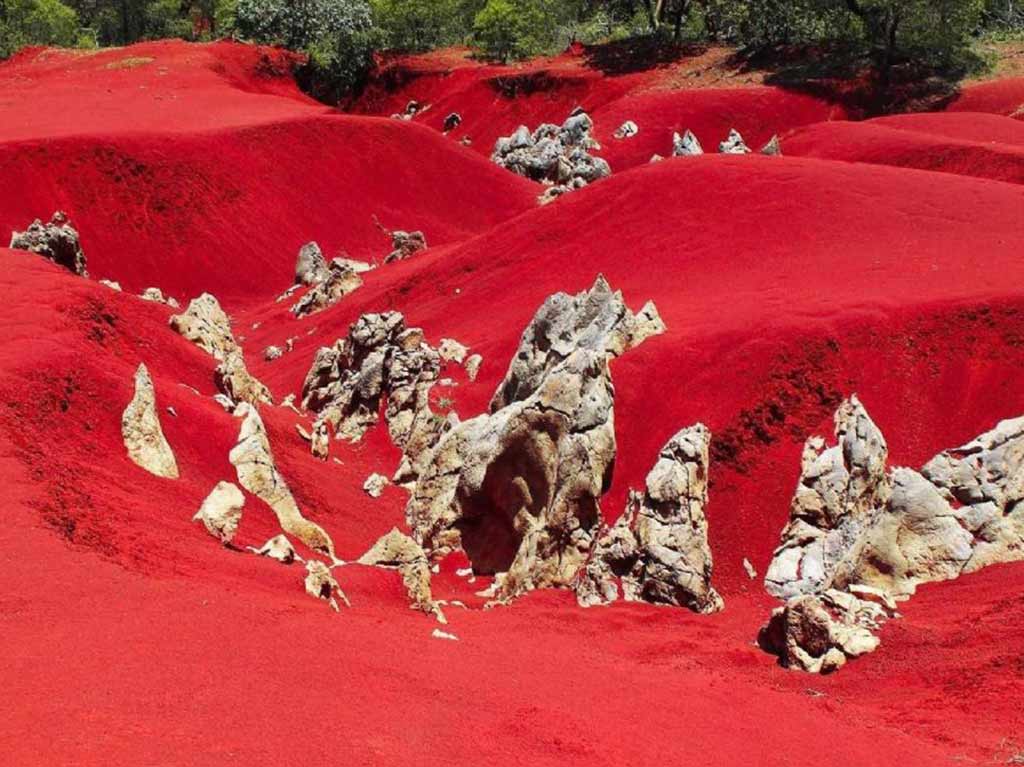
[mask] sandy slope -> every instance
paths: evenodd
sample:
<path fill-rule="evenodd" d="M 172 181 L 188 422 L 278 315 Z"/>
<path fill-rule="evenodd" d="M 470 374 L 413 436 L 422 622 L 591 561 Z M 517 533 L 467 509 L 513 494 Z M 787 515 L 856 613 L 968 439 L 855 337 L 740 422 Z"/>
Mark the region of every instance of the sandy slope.
<path fill-rule="evenodd" d="M 536 593 L 507 609 L 485 611 L 450 559 L 434 582 L 438 597 L 465 599 L 472 609 L 447 611 L 458 643 L 430 638 L 431 621 L 407 609 L 396 575 L 350 567 L 337 572 L 355 607 L 337 616 L 301 593 L 301 570 L 221 549 L 189 519 L 215 481 L 234 478 L 227 457 L 239 424 L 213 402 L 213 361 L 165 327 L 169 310 L 72 276 L 30 255 L 0 249 L 0 481 L 8 522 L 0 532 L 0 650 L 8 709 L 0 733 L 7 764 L 259 764 L 284 761 L 594 764 L 682 761 L 711 765 L 935 765 L 959 760 L 1004 761 L 1020 748 L 1024 565 L 1001 566 L 953 583 L 926 587 L 882 633 L 882 649 L 826 679 L 785 672 L 751 643 L 772 602 L 742 571 L 743 556 L 763 571 L 786 515 L 804 436 L 826 429 L 839 398 L 856 390 L 888 438 L 894 464 L 914 464 L 1024 410 L 1023 189 L 958 165 L 927 172 L 890 159 L 952 132 L 1014 148 L 1014 127 L 992 119 L 903 118 L 849 127 L 881 131 L 890 147 L 869 162 L 846 156 L 834 123 L 800 133 L 823 158 L 684 158 L 626 171 L 545 208 L 534 208 L 535 186 L 498 170 L 429 126 L 327 114 L 277 78 L 268 86 L 258 51 L 241 46 L 154 44 L 115 53 L 155 59 L 132 69 L 98 69 L 88 60 L 25 56 L 0 68 L 0 77 L 78 93 L 59 118 L 48 112 L 33 129 L 28 96 L 12 96 L 0 109 L 19 118 L 19 131 L 1 137 L 0 229 L 66 206 L 81 229 L 92 272 L 136 289 L 155 283 L 185 299 L 207 288 L 226 298 L 252 368 L 279 397 L 298 388 L 317 346 L 334 341 L 361 312 L 397 308 L 435 340 L 454 336 L 485 356 L 480 378 L 442 392 L 464 418 L 483 409 L 535 307 L 552 291 L 583 289 L 601 272 L 636 306 L 653 297 L 670 330 L 614 363 L 619 459 L 603 513 L 613 519 L 669 435 L 700 419 L 715 432 L 709 519 L 724 613 L 709 617 L 636 604 L 580 611 L 568 593 Z M 353 557 L 403 517 L 404 493 L 391 488 L 376 502 L 359 489 L 370 471 L 391 472 L 398 457 L 379 428 L 357 447 L 332 446 L 339 463 L 314 461 L 293 426 L 308 421 L 283 408 L 264 408 L 275 454 L 304 511 L 332 533 L 342 557 Z M 333 309 L 300 322 L 272 299 L 290 283 L 296 246 L 310 237 L 367 258 L 387 247 L 371 215 L 387 224 L 423 228 L 436 248 L 368 274 L 365 286 Z M 164 428 L 182 469 L 180 481 L 157 480 L 128 462 L 120 443 L 119 418 L 140 360 L 153 372 Z M 164 92 L 158 81 L 131 80 L 166 57 L 170 90 L 208 110 L 194 132 L 183 113 L 165 126 L 148 111 Z M 792 108 L 792 95 L 761 90 L 749 113 L 777 115 L 783 131 L 826 117 Z M 650 95 L 658 113 L 722 121 L 723 100 L 705 114 L 693 95 Z M 239 541 L 260 543 L 274 531 L 269 510 L 250 496 Z M 589 98 L 606 100 L 598 131 L 613 131 L 619 81 L 588 75 Z M 134 128 L 96 106 L 130 92 Z M 260 350 L 295 335 L 295 350 L 271 364 Z M 565 105 L 537 98 L 523 106 L 537 116 Z"/>

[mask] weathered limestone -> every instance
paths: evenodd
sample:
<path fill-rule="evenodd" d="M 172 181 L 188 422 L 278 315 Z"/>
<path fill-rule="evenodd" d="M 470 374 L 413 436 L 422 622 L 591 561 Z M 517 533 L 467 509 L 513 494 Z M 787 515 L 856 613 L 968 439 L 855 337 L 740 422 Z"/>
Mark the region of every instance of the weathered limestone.
<path fill-rule="evenodd" d="M 878 603 L 859 599 L 850 593 L 829 589 L 819 594 L 796 596 L 774 611 L 770 620 L 761 630 L 758 641 L 764 649 L 779 656 L 783 665 L 814 673 L 828 673 L 839 669 L 851 658 L 855 658 L 875 650 L 880 642 L 872 632 L 893 615 L 893 611 Z"/>
<path fill-rule="evenodd" d="M 855 395 L 840 406 L 835 415 L 836 446 L 826 449 L 822 437 L 812 437 L 805 443 L 800 481 L 792 502 L 789 525 L 782 532 L 782 542 L 775 553 L 766 575 L 766 589 L 775 596 L 787 598 L 803 593 L 814 593 L 830 586 L 839 563 L 847 554 L 853 542 L 860 538 L 880 507 L 888 500 L 890 483 L 886 474 L 887 446 L 883 436 Z"/>
<path fill-rule="evenodd" d="M 181 308 L 179 302 L 174 298 L 170 296 L 165 296 L 159 288 L 155 287 L 148 287 L 140 294 L 139 298 L 151 302 L 163 304 L 175 309 Z"/>
<path fill-rule="evenodd" d="M 600 149 L 599 145 L 590 135 L 593 125 L 589 116 L 581 110 L 569 117 L 562 125 L 542 124 L 531 134 L 527 126 L 521 126 L 510 136 L 497 139 L 491 158 L 493 162 L 519 175 L 553 185 L 542 197 L 548 200 L 611 174 L 607 161 L 589 154 L 589 150 Z"/>
<path fill-rule="evenodd" d="M 483 359 L 481 355 L 477 354 L 473 354 L 466 359 L 464 364 L 464 368 L 470 381 L 475 381 L 479 372 L 480 366 L 482 365 Z"/>
<path fill-rule="evenodd" d="M 326 275 L 319 281 L 290 308 L 291 312 L 299 318 L 314 314 L 333 305 L 362 286 L 363 280 L 356 271 L 339 260 L 334 259 L 326 270 Z"/>
<path fill-rule="evenodd" d="M 241 349 L 228 355 L 224 361 L 219 364 L 215 370 L 215 378 L 218 388 L 234 402 L 247 402 L 253 404 L 261 402 L 273 405 L 273 400 L 270 390 L 249 372 L 245 364 Z"/>
<path fill-rule="evenodd" d="M 559 293 L 547 299 L 523 334 L 518 351 L 486 414 L 452 426 L 426 455 L 405 515 L 415 538 L 435 558 L 461 546 L 478 572 L 503 573 L 498 599 L 507 599 L 534 588 L 569 585 L 589 554 L 600 520 L 598 500 L 609 482 L 615 453 L 613 390 L 607 362 L 664 327 L 651 303 L 635 316 L 600 276 L 590 290 L 574 296 Z"/>
<path fill-rule="evenodd" d="M 361 565 L 397 568 L 400 572 L 410 600 L 410 607 L 434 616 L 442 623 L 447 622 L 439 606 L 432 596 L 431 587 L 431 572 L 427 557 L 421 546 L 410 537 L 402 533 L 397 528 L 393 529 L 383 536 L 357 561 Z"/>
<path fill-rule="evenodd" d="M 377 473 L 372 473 L 365 481 L 363 485 L 363 490 L 372 498 L 379 498 L 389 483 L 388 478 L 381 474 Z"/>
<path fill-rule="evenodd" d="M 332 346 L 319 349 L 302 387 L 303 407 L 318 414 L 314 429 L 312 450 L 317 456 L 326 457 L 331 432 L 339 439 L 357 441 L 377 423 L 381 400 L 386 398 L 385 416 L 392 440 L 407 456 L 399 473 L 405 482 L 415 478 L 418 456 L 435 443 L 447 421 L 432 412 L 429 403 L 429 391 L 439 377 L 441 362 L 438 352 L 425 342 L 422 329 L 406 327 L 404 317 L 396 312 L 364 315 L 350 327 L 347 337 L 339 340 Z"/>
<path fill-rule="evenodd" d="M 319 560 L 310 560 L 305 563 L 307 572 L 304 582 L 306 593 L 313 597 L 326 601 L 335 611 L 339 610 L 336 598 L 341 600 L 346 606 L 351 607 L 350 603 L 328 566 Z"/>
<path fill-rule="evenodd" d="M 623 517 L 597 540 L 594 550 L 576 585 L 578 602 L 584 606 L 608 603 L 618 598 L 618 581 L 621 580 L 624 597 L 629 601 L 639 600 L 686 607 L 697 612 L 710 613 L 722 609 L 723 601 L 711 585 L 712 559 L 707 537 L 707 525 L 704 509 L 707 499 L 710 432 L 701 423 L 678 432 L 665 446 L 647 478 L 645 494 L 632 492 Z"/>
<path fill-rule="evenodd" d="M 745 143 L 740 133 L 736 130 L 732 128 L 726 140 L 720 143 L 719 148 L 720 153 L 725 154 L 734 154 L 739 155 L 752 153 L 750 149 Z"/>
<path fill-rule="evenodd" d="M 65 213 L 57 211 L 52 216 L 50 221 L 44 225 L 40 219 L 34 220 L 24 232 L 12 232 L 9 248 L 31 251 L 80 276 L 87 277 L 86 259 L 81 247 L 78 232 L 72 226 Z"/>
<path fill-rule="evenodd" d="M 194 516 L 192 521 L 201 521 L 209 533 L 226 545 L 232 541 L 236 533 L 240 522 L 245 501 L 244 495 L 237 486 L 230 482 L 220 481 L 203 502 L 200 508 Z"/>
<path fill-rule="evenodd" d="M 263 546 L 258 549 L 253 549 L 254 553 L 259 555 L 268 557 L 284 564 L 290 564 L 296 560 L 302 561 L 289 540 L 284 534 L 280 534 L 268 540 Z"/>
<path fill-rule="evenodd" d="M 169 323 L 174 330 L 198 346 L 218 360 L 223 361 L 233 354 L 239 353 L 240 349 L 232 333 L 229 319 L 214 296 L 208 293 L 204 293 L 192 300 L 185 312 L 171 316 Z"/>
<path fill-rule="evenodd" d="M 427 248 L 425 237 L 421 231 L 408 232 L 400 230 L 390 232 L 392 239 L 392 250 L 384 259 L 385 264 L 408 259 L 417 253 Z"/>
<path fill-rule="evenodd" d="M 328 269 L 326 261 L 318 244 L 314 241 L 307 243 L 300 248 L 297 258 L 295 270 L 295 284 L 313 286 L 325 280 L 328 274 Z"/>
<path fill-rule="evenodd" d="M 703 148 L 700 142 L 695 135 L 689 129 L 681 136 L 677 133 L 673 133 L 673 147 L 672 156 L 697 156 L 705 154 Z M 654 157 L 650 162 L 655 162 Z"/>
<path fill-rule="evenodd" d="M 122 435 L 129 457 L 135 464 L 160 477 L 176 479 L 179 475 L 175 457 L 162 431 L 155 403 L 155 392 L 152 380 L 144 364 L 140 364 L 134 376 L 134 396 L 124 411 L 122 417 Z"/>
<path fill-rule="evenodd" d="M 614 132 L 613 137 L 620 140 L 630 138 L 638 134 L 639 132 L 639 128 L 635 122 L 631 120 L 627 120 Z"/>
<path fill-rule="evenodd" d="M 256 407 L 244 402 L 236 409 L 236 414 L 243 419 L 237 445 L 230 451 L 229 458 L 237 473 L 239 484 L 266 503 L 274 512 L 284 532 L 296 538 L 315 551 L 322 553 L 334 559 L 334 548 L 331 539 L 321 527 L 303 517 L 284 479 L 277 470 L 271 450 L 265 427 Z"/>

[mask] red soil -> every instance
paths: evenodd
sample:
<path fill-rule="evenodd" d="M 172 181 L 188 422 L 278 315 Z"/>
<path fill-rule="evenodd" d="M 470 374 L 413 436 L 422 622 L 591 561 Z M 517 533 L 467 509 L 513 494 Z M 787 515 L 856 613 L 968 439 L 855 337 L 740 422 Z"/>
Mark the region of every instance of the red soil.
<path fill-rule="evenodd" d="M 715 765 L 1003 763 L 1024 747 L 1023 564 L 995 567 L 956 582 L 925 587 L 882 632 L 882 649 L 825 679 L 782 670 L 751 641 L 774 602 L 742 572 L 743 556 L 763 572 L 787 514 L 804 436 L 826 430 L 838 399 L 856 390 L 889 440 L 893 464 L 914 465 L 1024 409 L 1023 188 L 946 166 L 941 173 L 870 163 L 794 157 L 682 158 L 623 172 L 538 210 L 531 203 L 538 189 L 420 125 L 326 114 L 280 83 L 260 95 L 256 48 L 153 43 L 115 54 L 167 56 L 181 83 L 202 82 L 212 127 L 189 132 L 185 114 L 164 129 L 149 109 L 161 86 L 139 98 L 130 70 L 101 74 L 78 58 L 47 70 L 29 55 L 0 67 L 0 80 L 31 76 L 73 95 L 33 133 L 28 95 L 0 105 L 23 126 L 0 143 L 0 232 L 65 206 L 81 229 L 91 271 L 135 290 L 153 283 L 186 300 L 206 288 L 225 298 L 252 369 L 279 397 L 298 389 L 317 346 L 334 341 L 361 312 L 396 308 L 429 336 L 457 338 L 485 356 L 480 378 L 443 392 L 463 417 L 481 412 L 535 308 L 554 290 L 579 291 L 602 272 L 633 307 L 654 298 L 670 330 L 614 363 L 619 458 L 603 513 L 612 519 L 676 429 L 702 419 L 714 432 L 709 532 L 725 611 L 712 617 L 636 604 L 581 610 L 567 592 L 535 593 L 506 609 L 484 611 L 450 560 L 434 583 L 438 597 L 465 599 L 473 610 L 447 609 L 456 642 L 433 639 L 430 619 L 408 610 L 397 575 L 352 566 L 335 571 L 354 606 L 337 616 L 302 593 L 300 569 L 222 549 L 189 519 L 215 481 L 235 478 L 227 459 L 239 424 L 212 401 L 214 361 L 166 328 L 168 309 L 75 277 L 29 254 L 0 249 L 0 482 L 8 520 L 0 533 L 5 592 L 0 598 L 0 648 L 7 710 L 0 731 L 5 764 L 209 764 L 299 761 L 618 765 L 654 761 Z M 315 461 L 292 427 L 309 419 L 269 406 L 263 411 L 278 464 L 305 512 L 329 529 L 344 559 L 357 555 L 402 518 L 404 494 L 392 487 L 376 502 L 359 489 L 370 471 L 392 472 L 398 456 L 379 428 L 358 446 L 331 445 L 341 463 Z M 273 300 L 291 281 L 295 250 L 307 238 L 366 257 L 387 251 L 373 214 L 386 225 L 422 228 L 436 248 L 367 274 L 365 286 L 331 309 L 300 322 Z M 177 481 L 156 479 L 129 463 L 120 441 L 119 420 L 139 361 L 153 373 L 164 429 L 183 474 Z M 749 114 L 778 115 L 778 130 L 817 118 L 787 94 L 763 90 Z M 683 92 L 635 97 L 652 112 L 718 123 Z M 238 542 L 261 543 L 275 529 L 268 509 L 250 496 Z M 856 125 L 903 136 L 903 148 L 946 130 L 913 119 Z M 959 116 L 972 141 L 1015 146 L 1010 126 Z M 96 106 L 122 88 L 135 94 L 133 129 Z M 295 350 L 268 364 L 259 351 L 296 335 Z M 537 119 L 561 119 L 564 105 L 527 101 Z M 609 98 L 597 130 L 613 129 L 619 105 Z M 813 127 L 802 134 L 824 153 L 831 132 Z"/>

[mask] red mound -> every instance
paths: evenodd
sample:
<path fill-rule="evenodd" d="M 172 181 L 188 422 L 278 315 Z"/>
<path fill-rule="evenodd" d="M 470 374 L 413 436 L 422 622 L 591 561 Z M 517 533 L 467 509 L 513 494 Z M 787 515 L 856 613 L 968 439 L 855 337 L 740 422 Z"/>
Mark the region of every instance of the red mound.
<path fill-rule="evenodd" d="M 952 111 L 985 112 L 1019 118 L 1024 117 L 1024 78 L 1009 78 L 968 85 L 948 108 Z"/>
<path fill-rule="evenodd" d="M 623 172 L 539 209 L 531 203 L 536 188 L 422 127 L 378 119 L 311 114 L 266 122 L 260 106 L 283 98 L 251 94 L 252 124 L 182 135 L 107 132 L 52 141 L 8 141 L 0 150 L 8 191 L 0 195 L 0 226 L 66 206 L 81 226 L 91 273 L 186 294 L 206 287 L 226 296 L 251 369 L 280 397 L 298 390 L 317 347 L 338 338 L 361 312 L 398 308 L 432 340 L 454 337 L 485 357 L 476 383 L 449 367 L 456 386 L 437 387 L 463 418 L 482 411 L 532 314 L 548 294 L 585 289 L 602 272 L 634 308 L 653 298 L 669 329 L 613 363 L 619 454 L 603 513 L 614 519 L 670 434 L 700 419 L 714 431 L 709 517 L 716 585 L 726 597 L 726 611 L 710 617 L 634 604 L 581 611 L 567 592 L 535 593 L 508 608 L 486 611 L 449 560 L 434 581 L 436 596 L 469 604 L 445 608 L 456 642 L 430 637 L 436 623 L 408 609 L 397 574 L 348 566 L 335 571 L 354 606 L 337 616 L 302 592 L 302 570 L 222 548 L 189 518 L 217 480 L 235 478 L 227 457 L 240 423 L 214 403 L 213 360 L 167 328 L 168 309 L 73 276 L 27 253 L 0 251 L 0 478 L 8 518 L 0 533 L 6 568 L 0 615 L 7 715 L 0 729 L 9 764 L 211 764 L 332 759 L 357 763 L 621 764 L 673 761 L 729 767 L 754 764 L 932 765 L 955 760 L 1002 763 L 1022 749 L 1024 676 L 1017 647 L 1024 622 L 1024 564 L 1005 566 L 922 590 L 882 632 L 882 648 L 829 678 L 781 670 L 752 641 L 773 603 L 741 567 L 744 556 L 763 572 L 788 511 L 804 437 L 827 430 L 837 401 L 856 390 L 889 441 L 893 464 L 914 465 L 1024 409 L 1023 188 L 983 178 L 809 158 L 724 157 L 680 158 Z M 376 502 L 359 489 L 370 471 L 392 472 L 398 456 L 380 427 L 355 447 L 332 442 L 332 461 L 317 462 L 294 429 L 310 418 L 269 405 L 262 410 L 278 464 L 306 515 L 324 525 L 348 560 L 402 519 L 405 493 L 392 487 Z M 386 225 L 423 228 L 436 248 L 366 274 L 366 285 L 329 310 L 298 321 L 274 298 L 291 280 L 296 247 L 307 238 L 367 256 L 387 246 L 368 218 L 375 212 Z M 118 424 L 140 361 L 152 371 L 163 428 L 182 468 L 179 481 L 152 478 L 126 458 Z M 276 529 L 269 509 L 250 495 L 238 542 L 259 544 Z M 185 69 L 192 49 L 238 60 L 242 46 L 202 47 L 168 45 Z M 913 138 L 939 135 L 917 119 L 901 128 L 884 121 L 867 127 Z M 293 351 L 266 363 L 260 350 L 295 337 Z M 997 140 L 1010 147 L 1012 129 L 1000 124 Z M 225 101 L 243 98 L 222 78 Z"/>
<path fill-rule="evenodd" d="M 995 115 L 966 113 L 939 113 L 895 116 L 858 123 L 821 123 L 803 128 L 786 137 L 783 151 L 792 155 L 881 164 L 953 173 L 1015 183 L 1024 183 L 1024 123 Z"/>

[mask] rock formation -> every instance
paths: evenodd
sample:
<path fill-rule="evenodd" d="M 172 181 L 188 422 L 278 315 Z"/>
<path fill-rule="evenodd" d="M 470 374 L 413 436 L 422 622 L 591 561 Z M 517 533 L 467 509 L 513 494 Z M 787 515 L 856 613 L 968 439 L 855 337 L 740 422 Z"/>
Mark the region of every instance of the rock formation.
<path fill-rule="evenodd" d="M 31 251 L 63 267 L 80 276 L 87 277 L 86 259 L 81 247 L 78 232 L 72 226 L 65 213 L 58 211 L 53 214 L 49 223 L 44 224 L 38 219 L 34 220 L 24 232 L 12 232 L 9 248 Z"/>
<path fill-rule="evenodd" d="M 174 330 L 203 349 L 217 360 L 224 361 L 231 355 L 241 351 L 231 331 L 230 322 L 216 298 L 207 292 L 192 300 L 184 313 L 171 316 L 169 323 Z"/>
<path fill-rule="evenodd" d="M 139 296 L 141 299 L 157 303 L 163 304 L 175 309 L 181 308 L 179 302 L 174 298 L 170 296 L 165 296 L 159 288 L 153 287 L 145 289 Z"/>
<path fill-rule="evenodd" d="M 420 231 L 407 232 L 400 230 L 395 230 L 390 233 L 392 240 L 392 250 L 384 259 L 384 264 L 408 259 L 418 252 L 426 249 L 427 245 L 424 234 Z"/>
<path fill-rule="evenodd" d="M 761 154 L 771 156 L 782 156 L 781 142 L 778 135 L 773 135 L 770 139 L 761 149 Z"/>
<path fill-rule="evenodd" d="M 639 129 L 636 123 L 630 120 L 627 120 L 614 132 L 613 137 L 616 139 L 623 139 L 630 138 L 638 134 Z"/>
<path fill-rule="evenodd" d="M 438 352 L 441 359 L 446 362 L 454 362 L 461 365 L 465 361 L 468 350 L 464 345 L 450 338 L 443 338 L 438 347 Z"/>
<path fill-rule="evenodd" d="M 297 559 L 301 560 L 291 543 L 285 535 L 280 534 L 268 540 L 263 546 L 258 549 L 253 549 L 254 553 L 259 555 L 268 557 L 284 564 L 290 564 Z"/>
<path fill-rule="evenodd" d="M 480 366 L 482 365 L 483 359 L 481 355 L 477 354 L 473 354 L 465 360 L 464 368 L 470 381 L 475 381 L 479 372 Z"/>
<path fill-rule="evenodd" d="M 526 126 L 520 126 L 511 136 L 498 138 L 491 158 L 493 162 L 519 175 L 553 185 L 544 196 L 550 198 L 586 185 L 609 175 L 612 171 L 605 160 L 590 155 L 589 151 L 601 147 L 589 136 L 594 124 L 585 112 L 580 111 L 568 118 L 562 125 L 542 124 L 532 134 Z"/>
<path fill-rule="evenodd" d="M 407 456 L 400 474 L 415 473 L 414 464 L 426 448 L 434 444 L 445 426 L 445 420 L 431 411 L 428 393 L 440 375 L 441 361 L 438 352 L 425 342 L 422 329 L 406 327 L 404 317 L 396 312 L 362 315 L 350 328 L 347 337 L 318 350 L 302 389 L 303 407 L 318 414 L 314 429 L 312 448 L 315 454 L 325 457 L 331 431 L 336 438 L 357 441 L 377 423 L 381 400 L 386 398 L 385 416 L 392 440 Z"/>
<path fill-rule="evenodd" d="M 447 133 L 459 126 L 462 121 L 461 115 L 456 112 L 451 112 L 445 118 L 443 124 L 443 132 Z"/>
<path fill-rule="evenodd" d="M 689 129 L 681 136 L 677 133 L 673 133 L 673 156 L 698 156 L 704 154 L 704 150 L 696 136 Z"/>
<path fill-rule="evenodd" d="M 735 154 L 739 155 L 752 153 L 750 149 L 745 143 L 740 133 L 732 128 L 726 140 L 720 143 L 719 148 L 720 153 L 725 154 Z"/>
<path fill-rule="evenodd" d="M 297 258 L 295 270 L 295 283 L 303 285 L 312 286 L 324 281 L 327 277 L 328 267 L 319 245 L 315 242 L 308 242 L 300 248 Z"/>
<path fill-rule="evenodd" d="M 124 411 L 122 417 L 122 436 L 130 459 L 136 464 L 157 476 L 174 479 L 178 478 L 179 474 L 175 457 L 162 431 L 156 407 L 154 386 L 145 364 L 140 364 L 134 376 L 134 396 Z"/>
<path fill-rule="evenodd" d="M 334 548 L 331 539 L 321 527 L 303 517 L 284 479 L 276 468 L 265 427 L 256 407 L 247 403 L 242 403 L 235 412 L 242 420 L 238 441 L 228 456 L 237 473 L 239 484 L 266 503 L 274 512 L 283 531 L 301 541 L 310 548 L 334 559 Z"/>
<path fill-rule="evenodd" d="M 395 568 L 399 570 L 408 594 L 412 608 L 435 616 L 442 624 L 447 622 L 437 603 L 433 599 L 431 589 L 431 572 L 427 557 L 421 546 L 410 537 L 394 528 L 383 536 L 357 561 L 361 565 Z"/>
<path fill-rule="evenodd" d="M 388 479 L 384 475 L 377 473 L 372 473 L 365 481 L 363 485 L 363 489 L 371 498 L 379 498 L 389 483 Z"/>
<path fill-rule="evenodd" d="M 507 374 L 492 398 L 489 413 L 453 426 L 426 455 L 405 515 L 416 540 L 435 558 L 461 546 L 479 573 L 503 573 L 497 594 L 502 601 L 533 588 L 569 585 L 589 555 L 600 520 L 598 500 L 608 486 L 615 455 L 613 392 L 608 361 L 665 328 L 651 303 L 634 315 L 600 276 L 590 290 L 574 296 L 559 293 L 546 300 L 525 331 Z"/>
<path fill-rule="evenodd" d="M 306 574 L 304 582 L 306 593 L 313 597 L 327 601 L 335 611 L 339 610 L 336 598 L 340 599 L 345 605 L 351 607 L 350 603 L 328 566 L 319 560 L 308 560 L 306 564 Z"/>
<path fill-rule="evenodd" d="M 273 400 L 270 390 L 250 373 L 246 367 L 242 353 L 240 349 L 228 355 L 224 361 L 219 364 L 215 370 L 215 379 L 219 389 L 234 402 L 247 402 L 253 404 L 261 402 L 273 404 Z"/>
<path fill-rule="evenodd" d="M 710 433 L 702 423 L 679 431 L 662 449 L 657 461 L 647 477 L 645 493 L 631 492 L 626 510 L 618 522 L 598 538 L 593 552 L 576 585 L 578 602 L 584 606 L 607 603 L 619 598 L 617 580 L 621 579 L 624 598 L 686 607 L 697 612 L 710 613 L 723 609 L 722 599 L 711 586 L 712 559 L 707 537 L 706 507 Z"/>
<path fill-rule="evenodd" d="M 362 279 L 354 269 L 339 259 L 334 259 L 326 269 L 326 276 L 316 284 L 291 307 L 291 311 L 298 319 L 318 312 L 334 304 L 363 285 Z"/>
<path fill-rule="evenodd" d="M 224 544 L 229 544 L 233 539 L 236 533 L 240 522 L 245 501 L 244 495 L 238 487 L 232 483 L 221 480 L 203 502 L 199 510 L 193 517 L 193 521 L 201 521 L 209 533 L 220 540 Z"/>
<path fill-rule="evenodd" d="M 894 613 L 879 603 L 860 599 L 850 593 L 829 589 L 819 594 L 796 596 L 774 611 L 770 620 L 760 631 L 759 642 L 764 649 L 779 656 L 783 665 L 814 673 L 829 673 L 842 667 L 849 658 L 855 658 L 875 650 L 880 642 L 873 632 Z"/>

